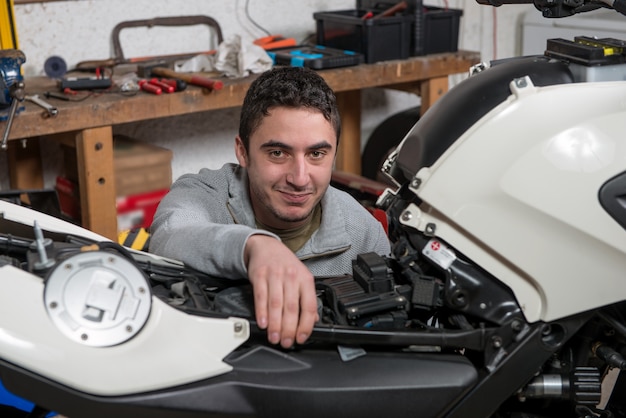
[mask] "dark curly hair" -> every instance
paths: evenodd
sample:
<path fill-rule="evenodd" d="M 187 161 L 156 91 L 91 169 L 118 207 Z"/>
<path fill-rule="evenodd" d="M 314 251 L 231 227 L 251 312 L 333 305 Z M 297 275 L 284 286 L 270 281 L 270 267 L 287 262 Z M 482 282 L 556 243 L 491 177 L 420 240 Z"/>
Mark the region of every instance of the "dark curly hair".
<path fill-rule="evenodd" d="M 276 107 L 299 108 L 307 108 L 321 113 L 332 125 L 335 131 L 338 145 L 341 125 L 335 94 L 322 77 L 316 71 L 303 67 L 275 67 L 263 73 L 252 83 L 244 99 L 242 107 L 239 128 L 239 135 L 247 151 L 251 134 L 257 129 L 264 117 L 268 116 L 271 109 Z"/>

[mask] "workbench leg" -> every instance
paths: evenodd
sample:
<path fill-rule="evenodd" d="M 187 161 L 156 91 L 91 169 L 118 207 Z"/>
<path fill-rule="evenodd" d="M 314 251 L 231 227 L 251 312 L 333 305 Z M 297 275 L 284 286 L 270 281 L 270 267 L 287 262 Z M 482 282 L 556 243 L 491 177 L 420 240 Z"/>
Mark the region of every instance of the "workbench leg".
<path fill-rule="evenodd" d="M 340 140 L 336 160 L 335 168 L 338 170 L 360 175 L 361 173 L 361 94 L 360 90 L 354 90 L 337 93 L 337 101 L 339 112 L 341 116 L 342 126 Z"/>
<path fill-rule="evenodd" d="M 115 201 L 115 179 L 114 174 L 112 130 L 110 126 L 82 130 L 76 137 L 76 148 L 82 220 L 82 226 L 90 230 L 113 240 L 117 242 L 117 221 Z"/>
<path fill-rule="evenodd" d="M 30 189 L 43 189 L 44 183 L 39 138 L 33 138 L 28 140 L 10 141 L 8 143 L 7 155 L 10 183 L 10 188 L 15 189 L 23 190 Z"/>
<path fill-rule="evenodd" d="M 437 100 L 447 92 L 449 87 L 448 76 L 445 77 L 433 78 L 423 81 L 420 86 L 421 108 L 420 114 L 423 115 L 434 103 Z"/>

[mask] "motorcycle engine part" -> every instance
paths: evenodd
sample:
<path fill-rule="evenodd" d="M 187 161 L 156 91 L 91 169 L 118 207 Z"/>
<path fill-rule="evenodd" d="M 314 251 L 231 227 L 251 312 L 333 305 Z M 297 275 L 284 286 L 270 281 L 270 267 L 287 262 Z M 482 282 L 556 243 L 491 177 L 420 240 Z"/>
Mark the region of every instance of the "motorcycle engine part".
<path fill-rule="evenodd" d="M 151 306 L 151 296 L 150 287 L 143 274 L 128 260 L 116 254 L 100 251 L 92 251 L 75 255 L 57 264 L 47 277 L 44 292 L 44 299 L 47 312 L 52 321 L 61 332 L 69 338 L 84 345 L 102 347 L 117 345 L 129 340 L 139 333 L 149 317 Z"/>
<path fill-rule="evenodd" d="M 532 398 L 552 398 L 571 399 L 576 405 L 597 405 L 601 398 L 601 381 L 600 374 L 597 368 L 593 367 L 578 367 L 570 373 L 562 374 L 545 374 L 535 377 L 520 394 L 521 397 Z"/>

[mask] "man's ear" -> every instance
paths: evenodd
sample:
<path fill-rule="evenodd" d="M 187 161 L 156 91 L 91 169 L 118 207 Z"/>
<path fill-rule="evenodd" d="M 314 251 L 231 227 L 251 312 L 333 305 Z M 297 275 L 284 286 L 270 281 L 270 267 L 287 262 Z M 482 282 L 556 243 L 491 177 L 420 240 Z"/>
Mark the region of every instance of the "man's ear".
<path fill-rule="evenodd" d="M 248 157 L 246 149 L 243 143 L 243 142 L 239 136 L 236 137 L 235 146 L 235 151 L 236 157 L 239 163 L 242 167 L 247 167 L 248 165 Z"/>

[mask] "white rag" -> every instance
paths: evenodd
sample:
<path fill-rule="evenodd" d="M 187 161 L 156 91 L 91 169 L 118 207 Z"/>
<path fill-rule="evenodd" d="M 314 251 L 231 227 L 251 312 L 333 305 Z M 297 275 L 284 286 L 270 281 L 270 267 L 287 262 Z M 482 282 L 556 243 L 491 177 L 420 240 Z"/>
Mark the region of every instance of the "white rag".
<path fill-rule="evenodd" d="M 198 55 L 190 59 L 176 62 L 175 69 L 179 72 L 207 72 L 218 71 L 231 78 L 240 78 L 245 77 L 253 73 L 261 73 L 272 68 L 273 62 L 271 58 L 263 48 L 252 43 L 244 43 L 239 35 L 235 35 L 219 45 L 215 56 L 205 55 L 207 54 Z"/>

